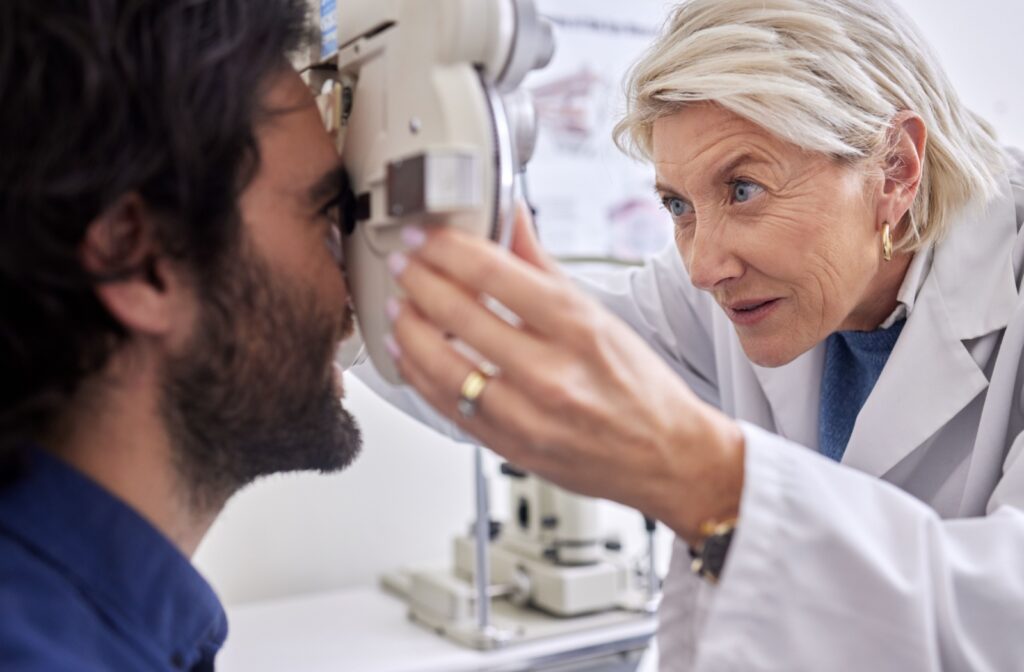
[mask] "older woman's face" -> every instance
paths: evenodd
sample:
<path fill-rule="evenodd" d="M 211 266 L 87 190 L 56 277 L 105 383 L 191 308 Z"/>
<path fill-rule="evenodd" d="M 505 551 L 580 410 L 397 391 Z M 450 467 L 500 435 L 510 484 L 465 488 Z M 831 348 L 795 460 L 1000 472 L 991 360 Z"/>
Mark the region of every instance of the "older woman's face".
<path fill-rule="evenodd" d="M 869 311 L 870 288 L 879 266 L 879 242 L 871 186 L 865 173 L 840 164 L 826 156 L 802 150 L 717 105 L 705 104 L 685 108 L 654 123 L 653 147 L 659 193 L 675 224 L 677 245 L 694 286 L 711 293 L 733 323 L 745 353 L 756 364 L 770 367 L 784 365 L 839 329 L 862 328 L 863 312 Z"/>

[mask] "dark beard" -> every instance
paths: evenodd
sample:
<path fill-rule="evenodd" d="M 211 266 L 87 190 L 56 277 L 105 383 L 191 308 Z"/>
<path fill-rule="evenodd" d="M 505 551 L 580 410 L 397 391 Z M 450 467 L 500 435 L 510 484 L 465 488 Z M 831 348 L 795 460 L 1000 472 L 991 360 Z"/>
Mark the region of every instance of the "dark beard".
<path fill-rule="evenodd" d="M 351 311 L 340 307 L 335 317 L 318 307 L 313 293 L 276 276 L 251 247 L 241 251 L 204 289 L 198 327 L 185 352 L 168 363 L 163 382 L 162 411 L 172 437 L 176 466 L 190 496 L 190 505 L 202 511 L 221 506 L 235 491 L 261 476 L 288 471 L 313 470 L 328 472 L 344 469 L 356 458 L 362 441 L 355 419 L 343 408 L 334 384 L 332 361 L 339 338 L 351 332 Z"/>

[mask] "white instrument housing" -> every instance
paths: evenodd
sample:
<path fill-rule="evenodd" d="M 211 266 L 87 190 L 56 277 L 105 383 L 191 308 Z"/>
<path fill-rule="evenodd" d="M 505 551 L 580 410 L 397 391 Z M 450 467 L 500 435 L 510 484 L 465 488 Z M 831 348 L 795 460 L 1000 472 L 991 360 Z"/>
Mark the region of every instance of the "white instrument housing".
<path fill-rule="evenodd" d="M 349 176 L 357 220 L 344 240 L 346 275 L 362 340 L 379 373 L 393 384 L 402 381 L 383 344 L 390 327 L 384 309 L 387 299 L 400 293 L 387 268 L 388 254 L 403 250 L 400 233 L 404 225 L 452 226 L 506 245 L 510 241 L 515 179 L 532 151 L 535 132 L 530 98 L 516 91 L 528 71 L 548 64 L 554 49 L 550 25 L 537 16 L 532 0 L 326 0 L 320 11 L 334 7 L 338 49 L 321 49 L 309 59 L 308 80 L 315 91 L 328 129 L 333 132 Z M 360 343 L 349 343 L 341 356 L 343 366 L 354 363 Z"/>

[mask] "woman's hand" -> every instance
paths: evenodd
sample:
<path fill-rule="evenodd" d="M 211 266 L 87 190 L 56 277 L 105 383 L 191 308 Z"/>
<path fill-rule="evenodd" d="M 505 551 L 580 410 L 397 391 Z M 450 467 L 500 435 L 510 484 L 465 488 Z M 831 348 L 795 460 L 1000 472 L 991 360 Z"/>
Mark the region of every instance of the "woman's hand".
<path fill-rule="evenodd" d="M 409 228 L 402 235 L 411 249 L 410 255 L 393 255 L 389 262 L 407 298 L 388 305 L 395 338 L 388 343 L 401 375 L 435 408 L 517 466 L 568 489 L 588 495 L 616 500 L 661 520 L 690 542 L 696 540 L 700 523 L 737 515 L 743 476 L 743 438 L 736 424 L 702 402 L 630 328 L 576 288 L 540 248 L 524 210 L 519 211 L 511 255 L 492 243 L 446 228 L 427 233 Z M 477 414 L 466 419 L 456 406 L 464 380 L 477 366 L 453 345 L 453 335 L 500 369 L 479 397 Z M 520 319 L 515 326 L 482 305 L 483 296 L 499 301 Z"/>

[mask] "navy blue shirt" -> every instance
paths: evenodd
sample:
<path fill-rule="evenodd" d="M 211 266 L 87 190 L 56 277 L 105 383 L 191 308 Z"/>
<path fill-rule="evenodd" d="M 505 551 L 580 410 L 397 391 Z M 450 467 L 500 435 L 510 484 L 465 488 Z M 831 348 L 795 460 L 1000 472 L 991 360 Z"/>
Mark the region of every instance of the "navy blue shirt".
<path fill-rule="evenodd" d="M 226 616 L 215 594 L 185 556 L 139 514 L 92 481 L 46 452 L 34 448 L 28 454 L 25 472 L 10 484 L 0 485 L 0 670 L 16 670 L 20 672 L 190 670 L 196 672 L 212 670 L 214 657 L 227 636 Z"/>

